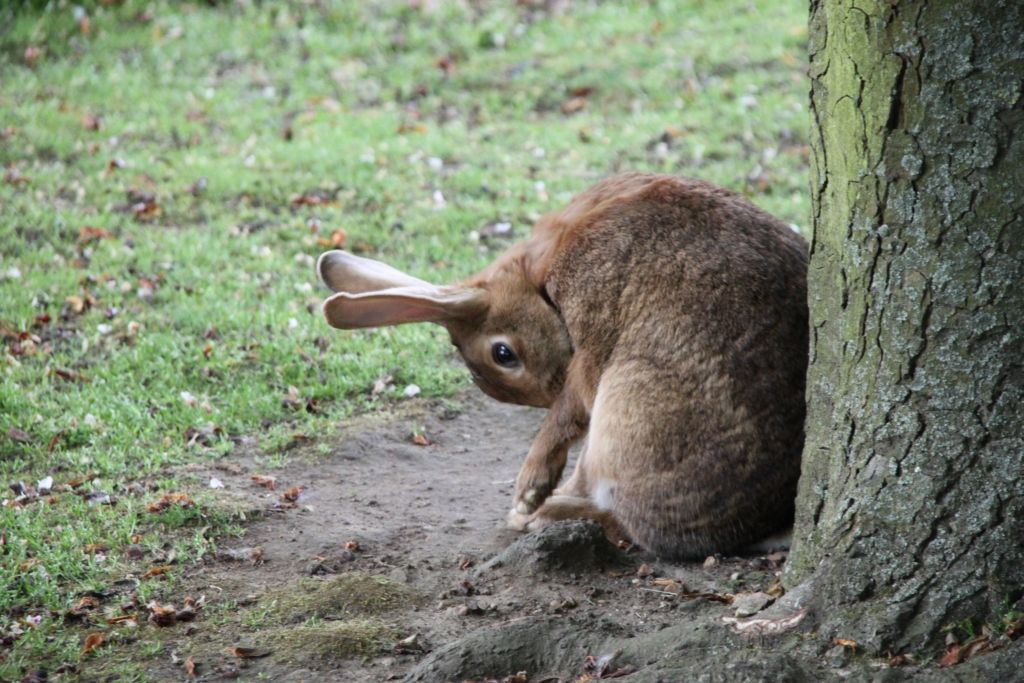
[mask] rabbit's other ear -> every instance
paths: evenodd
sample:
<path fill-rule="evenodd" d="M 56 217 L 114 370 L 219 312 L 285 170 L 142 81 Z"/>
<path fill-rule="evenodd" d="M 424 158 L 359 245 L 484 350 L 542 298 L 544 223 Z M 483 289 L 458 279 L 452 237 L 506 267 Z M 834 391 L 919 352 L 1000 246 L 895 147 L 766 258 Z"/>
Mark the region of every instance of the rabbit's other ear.
<path fill-rule="evenodd" d="M 328 298 L 323 305 L 325 317 L 331 326 L 342 329 L 349 329 L 395 325 L 414 322 L 433 322 L 445 325 L 452 322 L 469 320 L 486 312 L 488 305 L 488 296 L 482 288 L 443 288 L 426 285 L 419 286 L 396 287 L 382 290 L 355 294 L 340 292 Z"/>
<path fill-rule="evenodd" d="M 318 260 L 317 272 L 322 282 L 333 291 L 338 292 L 360 293 L 376 291 L 399 287 L 433 287 L 429 283 L 406 274 L 381 262 L 366 258 L 356 256 L 341 250 L 334 250 L 323 253 Z"/>

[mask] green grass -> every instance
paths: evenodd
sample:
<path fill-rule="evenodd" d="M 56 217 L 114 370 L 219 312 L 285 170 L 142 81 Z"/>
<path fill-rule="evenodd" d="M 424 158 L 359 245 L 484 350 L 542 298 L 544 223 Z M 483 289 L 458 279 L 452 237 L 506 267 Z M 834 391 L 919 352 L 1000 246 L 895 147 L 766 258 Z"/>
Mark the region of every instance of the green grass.
<path fill-rule="evenodd" d="M 178 484 L 160 479 L 168 465 L 224 456 L 241 436 L 256 436 L 271 457 L 296 433 L 326 433 L 344 417 L 399 398 L 405 384 L 416 383 L 427 397 L 448 396 L 468 383 L 441 330 L 426 326 L 341 333 L 322 322 L 312 262 L 335 230 L 344 229 L 349 247 L 434 281 L 449 281 L 482 267 L 510 241 L 480 238 L 494 222 L 511 222 L 515 239 L 526 235 L 533 220 L 602 176 L 623 169 L 649 169 L 698 176 L 740 191 L 786 221 L 805 226 L 808 212 L 804 53 L 806 9 L 800 2 L 683 0 L 648 3 L 574 2 L 561 13 L 512 2 L 441 3 L 431 12 L 407 3 L 274 3 L 86 3 L 90 32 L 84 35 L 68 2 L 25 3 L 36 9 L 0 10 L 0 328 L 4 334 L 0 374 L 0 473 L 5 484 L 52 476 L 58 485 L 91 472 L 98 476 L 80 488 L 110 494 L 118 504 L 97 506 L 75 492 L 0 510 L 0 638 L 16 626 L 27 632 L 1 648 L 0 678 L 17 678 L 28 668 L 77 661 L 81 634 L 60 617 L 84 589 L 98 589 L 136 569 L 122 554 L 134 535 L 153 545 L 173 537 L 189 560 L 233 525 L 211 502 L 173 520 L 148 513 L 146 504 Z M 382 374 L 394 375 L 395 392 L 371 400 L 368 389 Z M 96 542 L 108 548 L 101 563 L 81 550 Z M 87 226 L 110 236 L 82 243 Z M 149 479 L 158 483 L 155 492 L 131 484 Z M 301 196 L 321 196 L 322 204 L 296 203 Z M 42 618 L 34 628 L 24 627 L 25 614 Z M 205 431 L 201 443 L 188 445 L 197 428 Z"/>

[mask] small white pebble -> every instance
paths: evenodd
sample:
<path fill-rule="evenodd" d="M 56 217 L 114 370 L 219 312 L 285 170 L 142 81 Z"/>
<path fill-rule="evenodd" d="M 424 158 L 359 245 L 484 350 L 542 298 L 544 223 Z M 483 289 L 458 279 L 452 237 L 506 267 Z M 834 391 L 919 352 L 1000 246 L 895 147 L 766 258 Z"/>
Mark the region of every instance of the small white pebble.
<path fill-rule="evenodd" d="M 96 417 L 92 413 L 87 413 L 84 417 L 82 421 L 84 425 L 92 427 L 97 425 L 98 421 Z"/>
<path fill-rule="evenodd" d="M 10 279 L 19 279 L 22 277 L 22 273 L 17 266 L 11 266 L 6 272 L 6 277 Z"/>
<path fill-rule="evenodd" d="M 307 293 L 311 292 L 313 288 L 311 283 L 307 282 L 301 283 L 296 283 L 295 287 L 299 292 L 303 293 Z"/>
<path fill-rule="evenodd" d="M 745 95 L 738 98 L 738 101 L 741 106 L 746 109 L 752 109 L 758 105 L 757 98 L 752 95 Z"/>
<path fill-rule="evenodd" d="M 108 324 L 104 323 L 97 325 L 97 331 L 102 335 L 107 335 L 112 331 L 112 327 Z"/>
<path fill-rule="evenodd" d="M 187 391 L 180 391 L 180 397 L 185 404 L 191 407 L 195 407 L 198 403 L 198 401 L 194 395 Z"/>
<path fill-rule="evenodd" d="M 420 394 L 421 390 L 417 385 L 413 384 L 408 384 L 403 391 L 403 395 L 408 398 L 414 397 Z"/>
<path fill-rule="evenodd" d="M 297 319 L 293 318 L 289 318 L 288 321 L 287 325 L 289 330 L 293 330 L 297 328 L 299 325 Z"/>
<path fill-rule="evenodd" d="M 429 167 L 434 171 L 438 171 L 442 169 L 444 165 L 443 160 L 437 157 L 430 157 L 427 162 Z"/>
<path fill-rule="evenodd" d="M 219 478 L 215 477 L 211 477 L 209 483 L 209 487 L 213 489 L 223 489 L 226 487 L 223 483 Z"/>

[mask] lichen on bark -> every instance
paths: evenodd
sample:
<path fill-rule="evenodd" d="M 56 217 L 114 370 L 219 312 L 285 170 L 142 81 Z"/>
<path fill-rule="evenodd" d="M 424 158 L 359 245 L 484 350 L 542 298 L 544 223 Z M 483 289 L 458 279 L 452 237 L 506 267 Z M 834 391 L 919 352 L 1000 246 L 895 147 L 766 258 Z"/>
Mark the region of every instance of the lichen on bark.
<path fill-rule="evenodd" d="M 1024 195 L 1024 53 L 1022 5 L 1014 0 L 989 2 L 813 0 L 810 29 L 813 226 L 809 279 L 811 332 L 807 432 L 793 549 L 785 578 L 791 586 L 817 575 L 816 620 L 828 634 L 854 638 L 873 651 L 934 647 L 948 623 L 992 620 L 1024 594 Z"/>

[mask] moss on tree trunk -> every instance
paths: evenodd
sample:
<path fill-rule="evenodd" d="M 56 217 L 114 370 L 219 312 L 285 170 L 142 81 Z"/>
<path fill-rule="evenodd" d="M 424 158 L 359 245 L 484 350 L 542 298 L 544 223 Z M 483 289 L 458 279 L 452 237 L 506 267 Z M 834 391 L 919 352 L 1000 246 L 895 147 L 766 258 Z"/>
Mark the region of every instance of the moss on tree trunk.
<path fill-rule="evenodd" d="M 809 278 L 811 331 L 807 434 L 793 550 L 786 576 L 790 585 L 815 577 L 818 620 L 826 634 L 854 638 L 872 651 L 910 649 L 937 644 L 943 627 L 957 622 L 994 620 L 1024 592 L 1024 153 L 1024 13 L 1019 0 L 865 2 L 813 0 L 810 33 L 814 228 Z"/>

